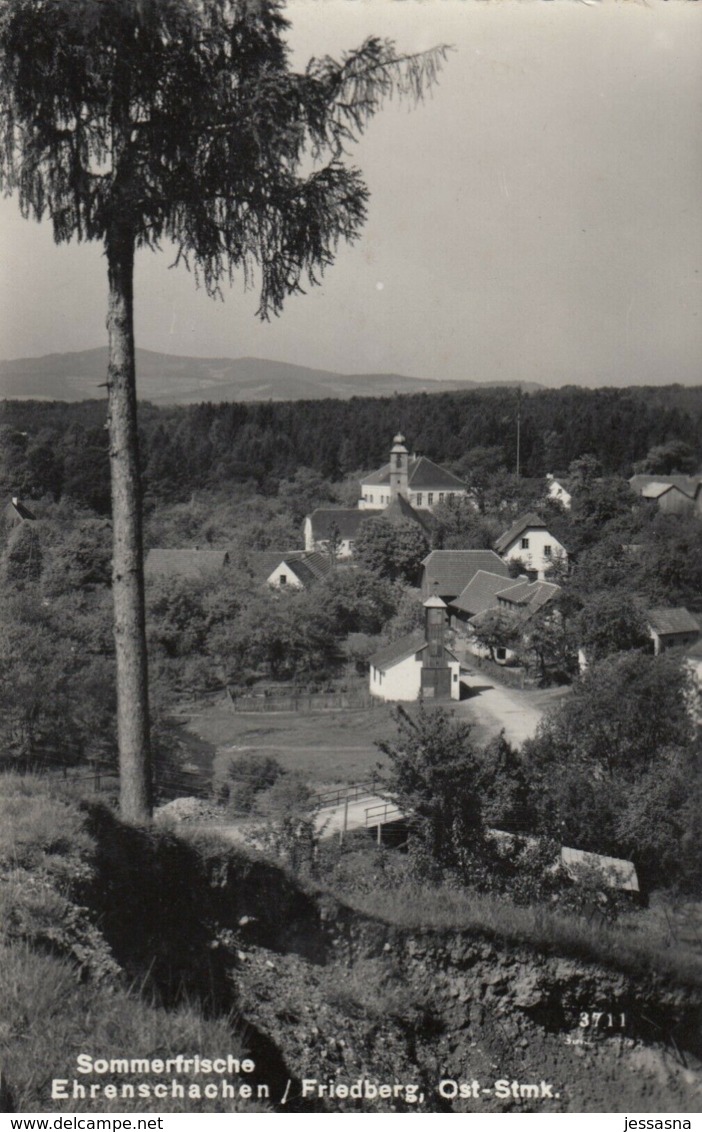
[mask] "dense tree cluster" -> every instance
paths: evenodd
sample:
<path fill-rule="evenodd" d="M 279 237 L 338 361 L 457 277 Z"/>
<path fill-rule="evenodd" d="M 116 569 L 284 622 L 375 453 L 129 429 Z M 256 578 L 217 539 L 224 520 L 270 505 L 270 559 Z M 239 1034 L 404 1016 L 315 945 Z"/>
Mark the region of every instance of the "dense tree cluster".
<path fill-rule="evenodd" d="M 634 861 L 644 893 L 658 887 L 702 894 L 702 873 L 698 851 L 702 794 L 702 757 L 694 702 L 700 698 L 688 671 L 676 656 L 649 657 L 623 651 L 594 665 L 574 683 L 572 695 L 545 716 L 535 736 L 517 752 L 501 735 L 481 749 L 475 742 L 469 725 L 444 709 L 397 710 L 398 739 L 378 743 L 390 761 L 387 789 L 411 818 L 418 868 L 432 875 L 529 899 L 546 896 L 550 881 L 545 859 L 561 845 Z M 529 838 L 539 839 L 528 852 Z M 503 831 L 497 839 L 490 830 Z"/>
<path fill-rule="evenodd" d="M 303 466 L 311 469 L 326 480 L 336 481 L 357 470 L 378 467 L 387 460 L 388 439 L 397 431 L 398 419 L 415 450 L 464 474 L 484 509 L 516 492 L 518 508 L 522 486 L 515 476 L 515 399 L 512 390 L 495 390 L 285 403 L 241 403 L 158 408 L 144 403 L 140 416 L 140 441 L 147 500 L 187 500 L 194 491 L 253 482 L 266 493 L 277 490 L 280 480 L 292 480 Z M 702 394 L 699 389 L 666 389 L 665 396 L 653 388 L 589 390 L 567 387 L 522 397 L 521 472 L 527 479 L 565 470 L 584 453 L 592 453 L 604 474 L 631 474 L 637 461 L 648 461 L 646 467 L 685 471 L 702 457 L 699 446 Z M 3 409 L 5 431 L 0 468 L 0 490 L 6 494 L 14 489 L 30 498 L 69 496 L 100 511 L 110 504 L 104 405 L 98 401 L 73 404 L 26 402 L 8 402 Z"/>

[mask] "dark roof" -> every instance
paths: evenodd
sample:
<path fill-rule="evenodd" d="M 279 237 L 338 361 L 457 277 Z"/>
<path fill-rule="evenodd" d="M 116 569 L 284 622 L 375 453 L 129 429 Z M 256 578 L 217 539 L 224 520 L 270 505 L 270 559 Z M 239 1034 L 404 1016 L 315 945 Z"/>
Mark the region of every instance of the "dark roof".
<path fill-rule="evenodd" d="M 500 574 L 505 578 L 509 576 L 509 569 L 494 551 L 485 549 L 477 550 L 434 550 L 424 560 L 423 591 L 429 594 L 436 592 L 441 596 L 445 595 L 456 596 L 462 592 L 478 571 Z"/>
<path fill-rule="evenodd" d="M 410 458 L 408 462 L 408 487 L 413 490 L 466 490 L 466 483 L 447 470 L 439 466 L 427 457 L 422 456 Z M 360 483 L 372 486 L 388 486 L 390 482 L 391 465 L 388 463 L 376 471 L 363 478 Z"/>
<path fill-rule="evenodd" d="M 427 647 L 427 642 L 423 630 L 416 630 L 411 633 L 399 638 L 385 646 L 369 658 L 369 663 L 374 666 L 383 670 L 403 660 Z"/>
<path fill-rule="evenodd" d="M 656 485 L 668 485 L 676 487 L 687 496 L 694 498 L 698 486 L 702 481 L 702 476 L 689 476 L 677 474 L 670 475 L 636 474 L 629 479 L 629 483 L 633 490 L 639 494 L 643 494 L 644 490 Z"/>
<path fill-rule="evenodd" d="M 451 602 L 452 606 L 469 614 L 474 615 L 495 606 L 496 602 L 496 594 L 500 592 L 506 593 L 505 582 L 505 575 L 483 570 L 479 570 L 460 594 Z M 521 587 L 521 583 L 515 579 L 514 585 L 517 589 Z"/>
<path fill-rule="evenodd" d="M 18 498 L 14 497 L 8 503 L 5 508 L 4 513 L 5 520 L 10 522 L 25 521 L 34 521 L 36 517 Z"/>
<path fill-rule="evenodd" d="M 424 509 L 416 509 L 402 496 L 397 495 L 378 517 L 383 518 L 395 525 L 408 520 L 416 523 L 421 526 L 427 531 L 431 531 L 437 524 L 432 513 Z"/>
<path fill-rule="evenodd" d="M 699 620 L 684 607 L 676 608 L 663 608 L 646 610 L 646 617 L 651 629 L 659 635 L 695 632 L 700 630 Z"/>
<path fill-rule="evenodd" d="M 407 500 L 398 496 L 386 508 L 324 508 L 315 510 L 309 517 L 311 523 L 313 540 L 318 541 L 329 539 L 331 528 L 337 527 L 341 539 L 352 539 L 356 537 L 360 523 L 370 519 L 384 519 L 395 525 L 408 520 L 415 522 L 428 532 L 437 524 L 432 513 L 424 509 L 413 508 Z"/>
<path fill-rule="evenodd" d="M 342 539 L 352 539 L 356 536 L 360 523 L 367 519 L 384 515 L 382 509 L 336 508 L 322 508 L 314 510 L 309 517 L 311 523 L 313 539 L 318 540 L 326 540 L 330 538 L 330 532 L 333 528 L 337 528 Z"/>
<path fill-rule="evenodd" d="M 247 559 L 256 578 L 264 582 L 278 567 L 287 564 L 305 586 L 328 575 L 331 571 L 332 567 L 326 556 L 317 551 L 292 550 L 250 552 Z"/>
<path fill-rule="evenodd" d="M 185 549 L 152 549 L 148 552 L 145 562 L 145 574 L 150 577 L 158 576 L 171 577 L 183 577 L 195 579 L 213 575 L 223 570 L 229 560 L 229 553 L 225 550 L 202 550 L 195 547 Z"/>
<path fill-rule="evenodd" d="M 505 553 L 524 532 L 529 529 L 539 529 L 548 530 L 547 524 L 536 513 L 532 512 L 520 516 L 512 526 L 504 533 L 499 537 L 495 544 L 495 548 L 499 554 Z"/>
<path fill-rule="evenodd" d="M 500 600 L 518 606 L 530 616 L 535 613 L 557 595 L 560 591 L 561 587 L 557 584 L 544 581 L 538 581 L 532 582 L 524 581 L 503 590 L 495 596 Z"/>
<path fill-rule="evenodd" d="M 427 647 L 428 643 L 423 630 L 414 630 L 413 632 L 395 640 L 369 658 L 369 664 L 384 671 Z M 454 661 L 458 660 L 457 656 L 448 646 L 444 645 L 444 653 Z"/>

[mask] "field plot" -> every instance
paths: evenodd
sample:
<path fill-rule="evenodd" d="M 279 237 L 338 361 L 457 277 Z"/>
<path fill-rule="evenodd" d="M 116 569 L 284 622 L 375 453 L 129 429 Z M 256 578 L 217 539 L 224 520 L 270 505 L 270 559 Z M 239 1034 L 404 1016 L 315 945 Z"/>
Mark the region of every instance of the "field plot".
<path fill-rule="evenodd" d="M 377 770 L 385 765 L 385 758 L 377 747 L 377 741 L 394 737 L 396 733 L 391 704 L 380 704 L 374 707 L 316 712 L 233 712 L 227 702 L 223 700 L 191 714 L 186 729 L 195 742 L 214 750 L 213 773 L 217 774 L 231 757 L 245 753 L 259 753 L 275 757 L 286 769 L 302 772 L 317 789 L 342 784 L 369 781 Z M 473 723 L 475 743 L 484 744 L 504 727 L 508 739 L 517 744 L 533 734 L 544 711 L 563 696 L 564 689 L 512 689 L 501 686 L 484 673 L 475 673 L 466 679 L 472 685 L 470 698 L 446 706 L 460 718 Z M 416 705 L 404 704 L 411 715 Z"/>
<path fill-rule="evenodd" d="M 222 701 L 189 718 L 188 730 L 215 749 L 214 774 L 231 758 L 242 753 L 259 753 L 274 756 L 286 769 L 302 772 L 318 788 L 370 779 L 384 759 L 375 741 L 394 736 L 396 729 L 391 717 L 391 707 L 386 705 L 370 708 L 312 713 L 235 713 Z"/>

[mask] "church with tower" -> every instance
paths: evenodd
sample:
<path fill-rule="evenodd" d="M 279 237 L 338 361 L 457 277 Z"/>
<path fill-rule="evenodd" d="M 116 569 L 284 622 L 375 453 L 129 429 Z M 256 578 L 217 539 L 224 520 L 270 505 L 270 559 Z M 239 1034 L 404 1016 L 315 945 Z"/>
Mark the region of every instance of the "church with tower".
<path fill-rule="evenodd" d="M 357 506 L 362 510 L 387 508 L 398 496 L 404 499 L 414 508 L 431 510 L 437 505 L 467 494 L 466 484 L 452 473 L 423 456 L 411 455 L 405 445 L 405 437 L 398 433 L 394 438 L 389 462 L 375 472 L 371 473 L 361 481 L 361 498 Z"/>
<path fill-rule="evenodd" d="M 339 561 L 353 558 L 354 541 L 361 522 L 374 517 L 381 517 L 392 523 L 415 521 L 430 535 L 433 524 L 432 510 L 438 505 L 468 494 L 466 486 L 457 476 L 425 457 L 409 453 L 403 434 L 397 434 L 394 438 L 389 463 L 363 477 L 360 485 L 361 497 L 356 508 L 327 507 L 318 509 L 305 518 L 304 533 L 306 550 L 328 551 L 333 541 Z"/>

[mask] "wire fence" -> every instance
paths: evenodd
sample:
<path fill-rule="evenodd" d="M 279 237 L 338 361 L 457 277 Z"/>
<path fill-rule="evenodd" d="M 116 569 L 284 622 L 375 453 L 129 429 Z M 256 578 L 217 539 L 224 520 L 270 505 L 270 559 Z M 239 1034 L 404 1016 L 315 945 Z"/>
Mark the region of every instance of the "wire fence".
<path fill-rule="evenodd" d="M 381 702 L 365 690 L 318 693 L 292 693 L 284 695 L 270 694 L 240 694 L 234 689 L 227 687 L 228 703 L 235 712 L 248 713 L 307 712 L 370 708 L 380 706 Z"/>

